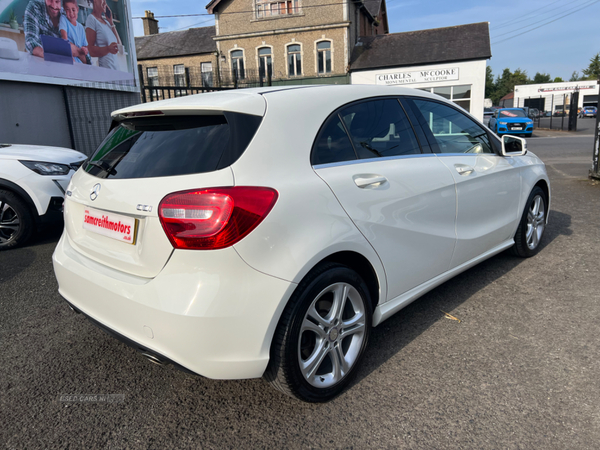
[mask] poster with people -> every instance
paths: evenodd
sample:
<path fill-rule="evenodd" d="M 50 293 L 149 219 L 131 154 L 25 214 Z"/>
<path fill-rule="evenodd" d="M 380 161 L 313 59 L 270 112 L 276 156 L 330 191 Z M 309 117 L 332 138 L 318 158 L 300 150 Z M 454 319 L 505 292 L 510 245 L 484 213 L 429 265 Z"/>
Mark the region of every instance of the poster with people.
<path fill-rule="evenodd" d="M 128 0 L 0 0 L 0 79 L 25 80 L 53 83 L 66 79 L 81 82 L 106 84 L 113 88 L 125 87 L 129 91 L 135 84 L 135 49 Z"/>

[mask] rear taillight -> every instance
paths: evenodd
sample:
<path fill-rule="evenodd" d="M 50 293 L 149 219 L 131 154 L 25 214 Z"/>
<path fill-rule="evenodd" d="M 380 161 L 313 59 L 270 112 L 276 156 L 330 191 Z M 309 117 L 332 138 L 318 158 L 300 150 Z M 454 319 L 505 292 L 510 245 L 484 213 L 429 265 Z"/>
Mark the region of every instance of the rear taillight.
<path fill-rule="evenodd" d="M 236 243 L 256 228 L 272 209 L 278 197 L 278 193 L 274 189 L 262 187 L 224 187 L 177 192 L 168 195 L 160 202 L 158 212 L 161 223 L 166 234 L 174 248 L 185 249 L 218 249 L 227 247 Z"/>

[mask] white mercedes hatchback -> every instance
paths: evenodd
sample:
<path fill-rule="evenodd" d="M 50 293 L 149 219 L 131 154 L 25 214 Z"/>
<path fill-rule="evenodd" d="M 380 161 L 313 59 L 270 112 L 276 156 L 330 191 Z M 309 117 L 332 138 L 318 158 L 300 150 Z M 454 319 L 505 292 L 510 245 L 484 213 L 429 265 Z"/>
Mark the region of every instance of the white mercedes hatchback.
<path fill-rule="evenodd" d="M 524 140 L 504 135 L 503 141 L 459 107 L 433 94 L 405 88 L 348 85 L 249 89 L 198 95 L 134 106 L 113 113 L 114 127 L 89 161 L 73 176 L 65 199 L 65 230 L 52 258 L 61 294 L 75 311 L 82 312 L 97 325 L 141 351 L 153 362 L 168 363 L 214 380 L 262 377 L 283 392 L 309 402 L 327 401 L 340 393 L 356 372 L 368 343 L 370 330 L 420 296 L 459 273 L 510 247 L 518 256 L 533 256 L 538 250 L 549 212 L 550 186 L 543 162 L 526 149 Z"/>

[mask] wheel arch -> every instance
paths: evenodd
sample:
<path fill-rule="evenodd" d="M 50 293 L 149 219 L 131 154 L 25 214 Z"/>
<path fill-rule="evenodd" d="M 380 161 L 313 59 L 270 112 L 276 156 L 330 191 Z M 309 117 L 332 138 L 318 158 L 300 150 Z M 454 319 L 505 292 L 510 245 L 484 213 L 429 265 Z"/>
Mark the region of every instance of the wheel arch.
<path fill-rule="evenodd" d="M 533 187 L 532 190 L 536 187 L 540 187 L 546 196 L 547 203 L 547 208 L 548 210 L 546 214 L 546 224 L 548 223 L 548 219 L 550 210 L 550 190 L 548 182 L 544 179 L 539 179 Z"/>
<path fill-rule="evenodd" d="M 36 221 L 39 219 L 38 209 L 36 205 L 30 195 L 22 188 L 16 184 L 12 182 L 5 179 L 0 178 L 0 189 L 9 191 L 15 194 L 25 202 Z"/>
<path fill-rule="evenodd" d="M 328 262 L 334 262 L 348 267 L 358 273 L 365 282 L 368 288 L 371 299 L 371 308 L 373 312 L 381 300 L 381 294 L 382 292 L 379 279 L 375 270 L 375 269 L 366 257 L 354 251 L 339 251 L 341 252 L 334 253 L 326 257 L 313 267 L 313 269 L 319 265 Z"/>

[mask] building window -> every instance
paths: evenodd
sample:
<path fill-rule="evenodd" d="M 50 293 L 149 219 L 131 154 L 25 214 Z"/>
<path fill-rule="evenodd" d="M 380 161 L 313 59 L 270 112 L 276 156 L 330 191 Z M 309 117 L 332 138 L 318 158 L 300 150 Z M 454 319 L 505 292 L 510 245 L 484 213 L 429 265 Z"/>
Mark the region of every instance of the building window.
<path fill-rule="evenodd" d="M 288 63 L 288 75 L 291 77 L 295 76 L 299 76 L 302 74 L 301 59 L 301 46 L 297 44 L 287 45 Z"/>
<path fill-rule="evenodd" d="M 423 90 L 434 93 L 454 102 L 456 104 L 464 109 L 468 112 L 470 112 L 471 88 L 473 87 L 470 85 L 461 85 L 457 86 L 434 87 L 430 88 L 420 88 Z"/>
<path fill-rule="evenodd" d="M 147 70 L 147 76 L 148 86 L 158 86 L 159 84 L 158 69 L 157 67 L 148 67 Z M 158 91 L 153 89 L 150 92 L 151 97 L 157 97 L 159 93 L 158 92 Z"/>
<path fill-rule="evenodd" d="M 331 73 L 332 69 L 331 52 L 331 41 L 322 41 L 317 43 L 318 72 L 320 74 Z"/>
<path fill-rule="evenodd" d="M 256 0 L 255 6 L 256 18 L 258 19 L 262 18 L 282 16 L 282 15 L 299 14 L 300 10 L 299 0 L 278 1 L 260 0 Z"/>
<path fill-rule="evenodd" d="M 263 80 L 272 79 L 272 55 L 271 48 L 268 47 L 258 48 L 259 66 L 259 75 Z"/>
<path fill-rule="evenodd" d="M 186 87 L 185 76 L 185 67 L 183 64 L 173 65 L 174 81 L 174 85 L 177 87 Z M 175 90 L 175 96 L 177 97 L 183 95 L 187 95 L 187 91 L 183 90 Z"/>
<path fill-rule="evenodd" d="M 245 74 L 243 56 L 243 50 L 235 50 L 231 52 L 232 77 L 235 79 L 245 79 Z"/>
<path fill-rule="evenodd" d="M 202 86 L 207 87 L 213 87 L 213 83 L 212 62 L 205 62 L 201 63 L 201 68 Z"/>

